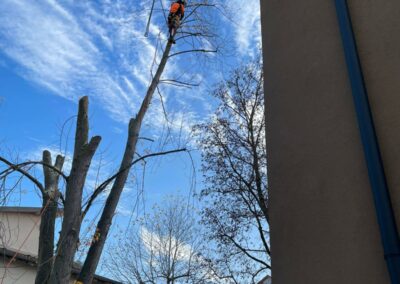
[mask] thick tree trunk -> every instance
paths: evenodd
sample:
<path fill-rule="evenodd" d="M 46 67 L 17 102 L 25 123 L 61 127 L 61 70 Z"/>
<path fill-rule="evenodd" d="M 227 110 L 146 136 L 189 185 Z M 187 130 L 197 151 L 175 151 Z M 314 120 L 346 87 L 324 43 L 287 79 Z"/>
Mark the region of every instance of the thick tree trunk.
<path fill-rule="evenodd" d="M 93 277 L 95 273 L 112 221 L 114 215 L 122 192 L 128 178 L 130 166 L 133 160 L 140 131 L 143 120 L 151 101 L 167 62 L 172 43 L 168 42 L 165 49 L 159 66 L 140 108 L 136 118 L 132 119 L 129 124 L 129 132 L 124 155 L 120 167 L 120 173 L 116 178 L 106 202 L 104 210 L 98 223 L 93 241 L 78 279 L 81 283 L 88 284 L 92 283 Z"/>
<path fill-rule="evenodd" d="M 52 165 L 51 155 L 49 151 L 43 151 L 43 165 L 45 188 L 45 192 L 42 197 L 43 204 L 42 206 L 43 210 L 41 218 L 39 241 L 38 261 L 38 265 L 35 283 L 40 284 L 46 283 L 49 278 L 52 269 L 54 250 L 54 242 L 55 222 L 57 217 L 59 193 L 58 186 L 60 174 L 46 165 Z M 64 162 L 64 158 L 58 154 L 54 167 L 59 171 L 61 171 Z"/>
<path fill-rule="evenodd" d="M 89 169 L 91 161 L 102 138 L 98 136 L 93 137 L 88 143 L 88 134 L 89 130 L 88 119 L 88 97 L 83 97 L 79 102 L 79 107 L 76 132 L 75 140 L 74 155 L 71 171 L 67 181 L 63 221 L 56 256 L 49 283 L 52 284 L 69 284 L 72 267 L 79 240 L 79 236 L 81 225 L 81 211 L 82 193 L 86 178 L 87 173 Z"/>

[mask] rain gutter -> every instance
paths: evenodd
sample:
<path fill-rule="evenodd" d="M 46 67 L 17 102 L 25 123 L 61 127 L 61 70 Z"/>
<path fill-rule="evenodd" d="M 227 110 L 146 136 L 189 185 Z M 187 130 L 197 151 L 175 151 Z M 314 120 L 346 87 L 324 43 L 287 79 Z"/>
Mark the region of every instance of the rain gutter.
<path fill-rule="evenodd" d="M 398 231 L 392 206 L 388 187 L 379 146 L 372 116 L 366 87 L 361 66 L 347 1 L 345 0 L 335 0 L 337 14 L 347 66 L 358 123 L 360 133 L 371 187 L 374 200 L 377 218 L 380 230 L 381 239 L 388 271 L 390 275 L 391 284 L 400 284 L 400 243 Z"/>

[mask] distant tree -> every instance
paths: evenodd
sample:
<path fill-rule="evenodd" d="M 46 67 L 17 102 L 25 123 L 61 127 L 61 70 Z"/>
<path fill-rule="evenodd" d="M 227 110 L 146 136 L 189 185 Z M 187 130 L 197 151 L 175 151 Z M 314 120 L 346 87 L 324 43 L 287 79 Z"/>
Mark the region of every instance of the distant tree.
<path fill-rule="evenodd" d="M 205 203 L 205 207 L 202 213 L 202 221 L 208 229 L 208 238 L 216 243 L 216 255 L 213 259 L 213 264 L 220 267 L 219 271 L 226 271 L 221 277 L 229 277 L 236 283 L 252 283 L 258 278 L 260 273 L 267 273 L 270 268 L 269 224 L 266 158 L 265 123 L 264 108 L 263 75 L 261 63 L 257 60 L 234 71 L 230 78 L 219 85 L 213 93 L 219 104 L 215 113 L 208 122 L 201 124 L 196 127 L 199 134 L 199 141 L 202 152 L 202 170 L 204 174 L 206 187 L 201 191 L 201 198 Z"/>
<path fill-rule="evenodd" d="M 106 261 L 105 266 L 108 271 L 114 278 L 127 283 L 164 283 L 168 284 L 191 283 L 212 283 L 212 273 L 206 269 L 205 261 L 200 253 L 202 242 L 195 217 L 194 208 L 188 205 L 187 200 L 175 197 L 167 199 L 162 206 L 154 206 L 151 214 L 146 215 L 142 220 L 137 222 L 139 230 L 135 227 L 128 232 L 120 233 L 117 243 L 110 247 L 109 256 Z"/>

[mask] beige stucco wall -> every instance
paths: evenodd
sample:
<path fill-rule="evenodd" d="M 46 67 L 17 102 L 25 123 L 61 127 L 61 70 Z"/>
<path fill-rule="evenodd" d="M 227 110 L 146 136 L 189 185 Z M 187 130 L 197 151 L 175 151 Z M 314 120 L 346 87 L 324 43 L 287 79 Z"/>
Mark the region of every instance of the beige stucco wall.
<path fill-rule="evenodd" d="M 39 238 L 40 218 L 39 214 L 25 213 L 20 213 L 0 212 L 0 247 L 5 247 L 9 249 L 20 251 L 22 254 L 26 254 L 34 256 L 38 255 L 38 242 Z"/>
<path fill-rule="evenodd" d="M 33 284 L 35 279 L 36 273 L 35 267 L 30 266 L 23 262 L 17 261 L 12 264 L 5 269 L 8 259 L 0 258 L 0 283 L 7 284 Z"/>
<path fill-rule="evenodd" d="M 318 283 L 381 284 L 389 283 L 363 154 L 358 130 L 333 0 L 261 0 L 266 101 L 267 109 L 267 133 L 271 218 L 272 271 L 274 284 L 307 284 Z M 371 103 L 389 184 L 398 221 L 400 217 L 400 83 L 400 2 L 393 0 L 348 0 L 350 8 Z"/>
<path fill-rule="evenodd" d="M 5 268 L 9 260 L 8 258 L 0 258 L 0 283 L 5 284 L 31 284 L 35 283 L 36 272 L 36 268 L 31 265 L 27 264 L 26 262 L 20 261 L 13 262 L 13 264 L 8 266 L 6 270 Z M 76 278 L 74 277 L 70 281 L 71 284 L 75 282 Z M 93 283 L 97 283 L 95 280 Z"/>
<path fill-rule="evenodd" d="M 19 254 L 36 257 L 38 253 L 38 247 L 40 223 L 40 216 L 38 213 L 14 212 L 0 212 L 0 248 L 5 248 L 19 252 Z M 31 284 L 35 282 L 36 272 L 36 268 L 30 262 L 15 260 L 9 265 L 10 257 L 0 254 L 0 284 L 9 284 L 13 283 L 20 284 Z M 76 275 L 74 273 L 71 277 L 70 284 L 74 283 L 76 279 Z M 92 283 L 100 283 L 96 278 Z"/>

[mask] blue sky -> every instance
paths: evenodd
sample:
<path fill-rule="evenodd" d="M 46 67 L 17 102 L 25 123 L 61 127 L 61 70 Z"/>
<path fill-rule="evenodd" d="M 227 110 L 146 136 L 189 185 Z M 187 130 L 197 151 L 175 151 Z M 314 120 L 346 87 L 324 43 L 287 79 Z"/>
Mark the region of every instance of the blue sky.
<path fill-rule="evenodd" d="M 90 98 L 90 113 L 91 135 L 102 135 L 101 147 L 93 162 L 94 169 L 88 176 L 87 192 L 96 184 L 97 168 L 102 169 L 97 183 L 110 175 L 118 165 L 125 143 L 127 122 L 136 112 L 149 84 L 151 66 L 158 44 L 165 45 L 167 33 L 162 8 L 170 6 L 170 1 L 157 0 L 150 27 L 149 38 L 144 36 L 151 0 L 93 0 L 85 1 L 63 0 L 1 0 L 0 7 L 0 154 L 10 157 L 18 155 L 20 160 L 38 159 L 43 149 L 70 155 L 73 136 L 73 123 L 79 97 L 87 94 Z M 220 53 L 206 57 L 183 55 L 170 60 L 163 75 L 164 79 L 194 80 L 199 86 L 191 89 L 177 88 L 170 85 L 161 85 L 161 91 L 170 122 L 166 122 L 161 103 L 157 93 L 145 120 L 142 135 L 154 139 L 154 143 L 142 141 L 140 147 L 141 154 L 156 151 L 165 143 L 164 149 L 171 149 L 184 145 L 192 125 L 205 120 L 213 111 L 214 103 L 209 93 L 215 83 L 227 76 L 229 71 L 257 53 L 260 40 L 259 0 L 224 0 L 219 2 L 227 7 L 230 19 L 215 11 L 209 19 L 216 24 L 213 31 L 225 41 Z M 192 184 L 193 166 L 186 153 L 172 156 L 154 159 L 147 164 L 142 197 L 150 204 L 171 193 L 189 194 Z M 122 224 L 127 222 L 143 180 L 132 180 L 123 196 L 119 209 L 119 219 Z M 25 194 L 14 199 L 15 204 L 40 206 L 40 202 L 30 184 L 24 183 Z M 199 153 L 194 150 L 193 155 L 196 169 L 199 170 Z M 173 46 L 173 52 L 184 50 L 185 44 Z M 166 126 L 171 129 L 170 139 L 165 142 Z M 196 172 L 197 190 L 201 189 L 201 178 Z M 142 177 L 142 168 L 138 167 L 133 170 Z M 188 147 L 196 148 L 192 141 Z"/>

